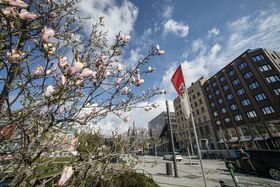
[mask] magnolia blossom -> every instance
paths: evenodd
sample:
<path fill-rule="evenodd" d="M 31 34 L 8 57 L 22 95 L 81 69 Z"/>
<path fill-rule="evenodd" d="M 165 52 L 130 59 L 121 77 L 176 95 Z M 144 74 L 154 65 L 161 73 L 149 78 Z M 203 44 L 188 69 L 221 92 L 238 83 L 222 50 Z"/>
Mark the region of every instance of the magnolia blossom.
<path fill-rule="evenodd" d="M 161 55 L 165 54 L 165 51 L 160 49 L 160 46 L 157 44 L 155 48 L 156 48 L 156 55 Z"/>
<path fill-rule="evenodd" d="M 122 78 L 117 78 L 116 81 L 116 85 L 120 85 L 120 84 L 122 80 Z"/>
<path fill-rule="evenodd" d="M 33 75 L 37 77 L 37 76 L 41 76 L 44 72 L 43 66 L 39 65 L 37 65 L 33 72 Z"/>
<path fill-rule="evenodd" d="M 148 73 L 152 73 L 155 69 L 151 67 L 148 67 L 147 71 L 145 72 Z"/>
<path fill-rule="evenodd" d="M 18 0 L 0 0 L 1 3 L 7 3 L 12 6 L 22 8 L 27 8 L 28 7 L 28 3 L 27 5 L 24 1 Z"/>
<path fill-rule="evenodd" d="M 67 57 L 63 56 L 65 57 L 60 57 L 59 62 L 59 67 L 63 68 L 64 67 L 67 65 Z"/>
<path fill-rule="evenodd" d="M 50 75 L 52 72 L 52 71 L 53 70 L 49 69 L 47 70 L 46 71 L 46 75 Z"/>
<path fill-rule="evenodd" d="M 123 93 L 128 93 L 129 89 L 126 85 L 123 89 Z"/>
<path fill-rule="evenodd" d="M 25 53 L 21 51 L 15 51 L 13 48 L 12 53 L 8 53 L 9 58 L 13 61 L 17 61 L 25 55 Z"/>
<path fill-rule="evenodd" d="M 119 40 L 125 43 L 129 42 L 131 38 L 129 35 L 120 35 L 119 38 Z"/>
<path fill-rule="evenodd" d="M 97 73 L 87 68 L 85 68 L 79 76 L 82 78 L 94 77 L 96 74 Z"/>
<path fill-rule="evenodd" d="M 119 62 L 117 65 L 117 71 L 119 72 L 123 71 L 123 67 Z"/>
<path fill-rule="evenodd" d="M 15 17 L 17 14 L 15 7 L 7 7 L 1 10 L 4 15 L 7 16 L 11 16 Z"/>
<path fill-rule="evenodd" d="M 78 79 L 80 80 L 76 80 L 75 85 L 78 86 L 85 80 L 82 79 Z"/>
<path fill-rule="evenodd" d="M 44 51 L 45 51 L 49 54 L 53 54 L 56 50 L 56 48 L 52 45 L 54 44 L 48 43 L 43 43 L 43 47 Z"/>
<path fill-rule="evenodd" d="M 151 110 L 153 108 L 149 105 L 145 106 L 144 105 L 144 110 L 147 111 Z"/>
<path fill-rule="evenodd" d="M 81 71 L 84 66 L 83 63 L 82 63 L 78 61 L 79 62 L 75 62 L 73 66 L 70 71 L 71 71 L 72 76 L 73 75 Z"/>
<path fill-rule="evenodd" d="M 72 166 L 65 166 L 62 173 L 58 183 L 58 186 L 64 186 L 65 183 L 69 180 L 72 175 L 73 175 L 74 171 Z"/>
<path fill-rule="evenodd" d="M 139 86 L 144 83 L 144 79 L 137 79 L 136 84 L 136 86 Z"/>
<path fill-rule="evenodd" d="M 47 28 L 46 25 L 42 31 L 42 38 L 43 42 L 47 43 L 48 42 L 50 37 L 54 36 L 55 33 L 53 29 L 49 28 Z"/>
<path fill-rule="evenodd" d="M 159 106 L 159 104 L 155 102 L 155 104 L 154 102 L 151 106 L 155 108 L 158 108 Z"/>
<path fill-rule="evenodd" d="M 52 96 L 52 95 L 55 91 L 52 85 L 49 85 L 44 93 L 45 98 L 46 97 L 48 97 Z"/>
<path fill-rule="evenodd" d="M 127 116 L 128 117 L 126 117 L 122 120 L 126 123 L 131 119 Z"/>
<path fill-rule="evenodd" d="M 18 15 L 21 19 L 30 21 L 35 19 L 38 18 L 38 15 L 33 13 L 31 13 L 24 9 L 22 9 L 20 13 Z"/>
<path fill-rule="evenodd" d="M 63 87 L 65 85 L 66 81 L 66 77 L 63 75 L 61 75 L 60 78 L 60 83 Z"/>

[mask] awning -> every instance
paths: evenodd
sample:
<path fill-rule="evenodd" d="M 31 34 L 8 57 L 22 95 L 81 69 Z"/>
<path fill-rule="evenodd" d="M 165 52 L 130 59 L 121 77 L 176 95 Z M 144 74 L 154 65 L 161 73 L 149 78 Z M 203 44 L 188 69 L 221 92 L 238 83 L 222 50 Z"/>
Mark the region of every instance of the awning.
<path fill-rule="evenodd" d="M 227 142 L 232 143 L 236 142 L 240 139 L 238 137 L 231 137 L 231 139 Z"/>
<path fill-rule="evenodd" d="M 253 141 L 259 141 L 266 140 L 270 137 L 266 136 L 264 139 L 262 136 L 258 136 L 254 138 Z"/>
<path fill-rule="evenodd" d="M 242 136 L 241 138 L 240 136 L 239 142 L 244 142 L 253 140 L 252 139 L 252 137 L 250 136 Z"/>

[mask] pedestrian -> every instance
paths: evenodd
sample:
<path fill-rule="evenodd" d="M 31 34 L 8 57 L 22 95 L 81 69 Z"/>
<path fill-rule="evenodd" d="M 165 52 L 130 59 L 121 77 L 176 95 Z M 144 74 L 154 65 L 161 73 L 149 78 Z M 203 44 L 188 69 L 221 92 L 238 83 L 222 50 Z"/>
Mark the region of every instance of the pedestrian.
<path fill-rule="evenodd" d="M 247 153 L 242 149 L 240 149 L 240 154 L 239 158 L 243 161 L 248 164 L 253 171 L 256 172 L 256 170 L 252 163 L 250 159 L 250 155 Z"/>
<path fill-rule="evenodd" d="M 227 185 L 225 185 L 224 181 L 220 180 L 219 182 L 221 187 L 230 187 Z"/>

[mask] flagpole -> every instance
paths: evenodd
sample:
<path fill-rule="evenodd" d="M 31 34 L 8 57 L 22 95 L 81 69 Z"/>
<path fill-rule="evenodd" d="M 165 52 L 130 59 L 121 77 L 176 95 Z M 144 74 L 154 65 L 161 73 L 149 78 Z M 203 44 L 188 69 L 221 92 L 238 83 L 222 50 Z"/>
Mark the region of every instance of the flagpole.
<path fill-rule="evenodd" d="M 185 86 L 184 87 L 184 92 L 188 102 L 187 101 L 188 106 L 190 109 L 190 117 L 192 124 L 195 137 L 195 139 L 197 147 L 198 154 L 200 162 L 201 170 L 203 177 L 205 187 L 207 187 L 206 179 L 205 177 L 203 165 L 202 160 L 201 154 L 200 147 L 197 134 L 196 127 L 193 115 L 192 108 L 190 104 L 190 102 L 188 92 Z M 184 85 L 186 85 L 184 79 L 184 75 L 182 70 L 183 81 Z M 185 115 L 186 119 L 188 118 Z M 181 64 L 180 65 L 181 67 Z"/>

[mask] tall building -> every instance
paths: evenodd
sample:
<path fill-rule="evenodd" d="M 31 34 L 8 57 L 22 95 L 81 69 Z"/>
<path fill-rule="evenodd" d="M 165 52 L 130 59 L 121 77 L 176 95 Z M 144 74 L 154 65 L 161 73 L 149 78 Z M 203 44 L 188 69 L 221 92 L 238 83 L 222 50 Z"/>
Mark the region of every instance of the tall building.
<path fill-rule="evenodd" d="M 214 131 L 211 122 L 210 115 L 208 110 L 206 101 L 204 96 L 202 87 L 203 83 L 208 79 L 202 76 L 200 79 L 193 83 L 191 85 L 188 89 L 189 98 L 193 110 L 193 114 L 197 133 L 200 145 L 200 148 L 205 150 L 212 149 L 217 149 L 217 143 Z M 184 115 L 183 115 L 180 97 L 178 97 L 173 101 L 175 110 L 178 127 L 180 129 L 177 135 L 178 137 L 176 138 L 179 143 L 180 147 L 186 151 L 187 146 L 192 155 L 195 150 L 196 150 L 196 146 L 194 133 L 192 123 L 190 119 L 185 119 Z"/>
<path fill-rule="evenodd" d="M 205 96 L 207 99 L 208 107 L 218 143 L 220 148 L 225 148 L 226 144 L 230 148 L 237 147 L 241 147 L 253 149 L 280 149 L 280 53 L 278 52 L 259 48 L 261 49 L 249 50 L 246 51 L 234 60 L 204 83 L 203 88 Z"/>
<path fill-rule="evenodd" d="M 148 123 L 148 128 L 149 132 L 152 132 L 152 135 L 157 138 L 159 139 L 166 140 L 161 142 L 159 146 L 159 152 L 166 152 L 170 150 L 169 139 L 168 125 L 168 121 L 167 112 L 162 112 L 150 121 Z M 173 135 L 174 139 L 175 147 L 179 147 L 178 146 L 176 139 L 176 134 L 177 134 L 179 129 L 178 128 L 176 118 L 176 116 L 174 112 L 170 112 L 171 123 L 172 127 Z"/>

